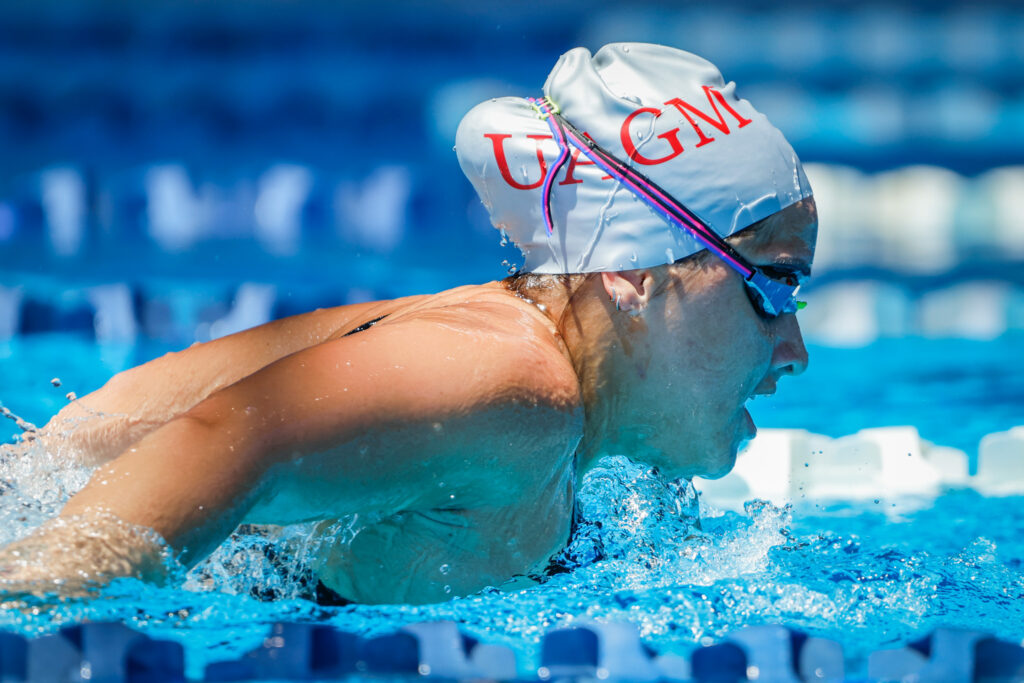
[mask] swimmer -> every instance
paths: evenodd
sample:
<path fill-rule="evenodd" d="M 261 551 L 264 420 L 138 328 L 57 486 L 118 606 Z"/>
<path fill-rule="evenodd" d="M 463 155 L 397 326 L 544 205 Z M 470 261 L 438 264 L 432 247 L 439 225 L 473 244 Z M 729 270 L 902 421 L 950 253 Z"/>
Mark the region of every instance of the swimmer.
<path fill-rule="evenodd" d="M 810 275 L 817 229 L 815 203 L 798 159 L 784 137 L 705 60 L 670 47 L 612 43 L 593 55 L 581 47 L 562 55 L 536 98 L 502 98 L 482 103 L 466 114 L 455 138 L 459 162 L 498 226 L 524 251 L 524 268 L 506 280 L 425 295 L 324 309 L 273 322 L 162 357 L 113 377 L 105 386 L 63 408 L 38 435 L 46 446 L 97 467 L 88 484 L 70 499 L 58 517 L 0 552 L 0 592 L 67 590 L 125 575 L 161 581 L 165 546 L 188 567 L 211 553 L 238 525 L 317 522 L 319 595 L 335 603 L 438 602 L 541 573 L 567 541 L 572 526 L 575 488 L 582 474 L 603 454 L 624 454 L 657 467 L 668 477 L 719 477 L 730 471 L 741 444 L 756 434 L 745 401 L 774 392 L 781 378 L 803 372 L 808 360 L 796 317 L 796 289 Z M 333 521 L 357 515 L 362 523 L 354 539 L 335 539 Z"/>

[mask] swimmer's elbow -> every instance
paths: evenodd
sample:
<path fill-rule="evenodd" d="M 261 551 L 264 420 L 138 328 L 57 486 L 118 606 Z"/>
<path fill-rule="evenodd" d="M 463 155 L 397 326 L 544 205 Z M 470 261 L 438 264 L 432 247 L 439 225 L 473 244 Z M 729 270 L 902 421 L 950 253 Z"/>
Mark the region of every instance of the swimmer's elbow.
<path fill-rule="evenodd" d="M 229 461 L 254 467 L 261 463 L 265 454 L 266 442 L 245 420 L 196 407 L 172 421 L 159 430 L 169 448 L 184 452 L 199 454 L 206 463 Z"/>

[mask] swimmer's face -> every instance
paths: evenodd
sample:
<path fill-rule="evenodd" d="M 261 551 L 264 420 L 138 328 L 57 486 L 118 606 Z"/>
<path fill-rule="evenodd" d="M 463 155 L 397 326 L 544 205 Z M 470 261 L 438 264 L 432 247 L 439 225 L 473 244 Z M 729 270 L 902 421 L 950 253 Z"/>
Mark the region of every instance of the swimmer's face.
<path fill-rule="evenodd" d="M 759 317 L 749 301 L 740 275 L 713 256 L 699 265 L 683 264 L 666 268 L 660 287 L 664 293 L 653 298 L 643 315 L 650 362 L 643 372 L 647 407 L 659 405 L 660 418 L 648 433 L 662 462 L 654 462 L 669 476 L 721 477 L 732 468 L 738 448 L 757 431 L 744 404 L 753 396 L 773 394 L 781 378 L 802 373 L 809 361 L 795 314 L 785 314 L 770 320 Z M 809 273 L 815 250 L 817 219 L 814 201 L 809 198 L 770 217 L 762 235 L 738 233 L 728 241 L 751 263 Z"/>

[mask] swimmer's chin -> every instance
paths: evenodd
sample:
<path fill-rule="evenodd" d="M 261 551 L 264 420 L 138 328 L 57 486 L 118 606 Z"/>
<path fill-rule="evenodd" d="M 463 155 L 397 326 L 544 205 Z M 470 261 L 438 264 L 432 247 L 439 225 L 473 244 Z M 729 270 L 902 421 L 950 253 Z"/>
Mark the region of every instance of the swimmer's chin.
<path fill-rule="evenodd" d="M 736 457 L 736 450 L 732 450 L 728 456 L 717 467 L 704 470 L 697 475 L 704 479 L 714 480 L 722 478 L 731 472 L 735 465 Z"/>
<path fill-rule="evenodd" d="M 722 478 L 731 472 L 735 466 L 737 457 L 739 452 L 744 449 L 749 442 L 753 437 L 753 433 L 749 436 L 744 436 L 735 443 L 722 450 L 718 456 L 713 457 L 709 456 L 706 461 L 705 467 L 695 475 L 710 480 Z"/>
<path fill-rule="evenodd" d="M 725 447 L 713 454 L 709 451 L 707 455 L 699 462 L 698 466 L 692 466 L 681 468 L 662 467 L 658 469 L 662 475 L 670 479 L 685 479 L 689 480 L 695 477 L 708 480 L 721 478 L 730 473 L 736 464 L 737 448 L 733 447 Z"/>
<path fill-rule="evenodd" d="M 696 476 L 706 479 L 719 479 L 730 473 L 734 467 L 738 453 L 744 449 L 756 435 L 757 429 L 748 411 L 744 409 L 741 414 L 741 422 L 735 442 L 727 447 L 721 458 L 717 458 L 713 461 L 709 458 L 708 467 Z"/>

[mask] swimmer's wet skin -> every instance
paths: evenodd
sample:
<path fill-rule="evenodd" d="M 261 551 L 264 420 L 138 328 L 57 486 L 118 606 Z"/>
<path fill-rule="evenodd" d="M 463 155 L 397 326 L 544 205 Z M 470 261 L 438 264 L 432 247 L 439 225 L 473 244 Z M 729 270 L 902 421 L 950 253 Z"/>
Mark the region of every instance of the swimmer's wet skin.
<path fill-rule="evenodd" d="M 58 520 L 0 551 L 0 585 L 11 591 L 68 591 L 53 580 L 82 584 L 127 575 L 160 581 L 165 545 L 189 566 L 209 554 L 237 525 L 318 522 L 316 568 L 325 596 L 360 602 L 435 602 L 540 575 L 570 534 L 576 480 L 604 453 L 622 453 L 656 466 L 668 477 L 721 476 L 731 469 L 739 446 L 756 432 L 744 403 L 754 395 L 772 394 L 781 376 L 801 373 L 808 362 L 796 317 L 795 289 L 810 272 L 817 230 L 816 208 L 798 160 L 786 141 L 708 62 L 684 52 L 654 45 L 612 44 L 593 55 L 581 47 L 562 56 L 544 87 L 546 109 L 519 98 L 491 100 L 468 113 L 457 134 L 458 159 L 499 227 L 524 251 L 525 271 L 505 280 L 428 295 L 321 310 L 275 322 L 163 357 L 112 378 L 103 388 L 69 405 L 42 431 L 44 444 L 99 467 L 87 485 L 67 503 Z M 362 525 L 354 537 L 339 534 L 337 520 L 356 515 Z M 654 207 L 633 184 L 665 197 L 667 209 Z"/>

